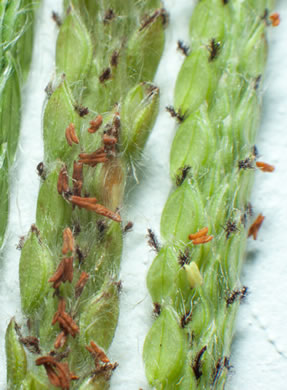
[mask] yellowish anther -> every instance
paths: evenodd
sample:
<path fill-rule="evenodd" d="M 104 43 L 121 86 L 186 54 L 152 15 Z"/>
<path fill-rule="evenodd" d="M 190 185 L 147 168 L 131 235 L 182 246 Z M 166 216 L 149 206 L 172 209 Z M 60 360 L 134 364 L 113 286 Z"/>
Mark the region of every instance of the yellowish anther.
<path fill-rule="evenodd" d="M 201 286 L 203 283 L 203 279 L 201 274 L 196 263 L 195 262 L 191 262 L 190 264 L 184 266 L 189 284 L 190 284 L 191 288 L 193 288 Z"/>

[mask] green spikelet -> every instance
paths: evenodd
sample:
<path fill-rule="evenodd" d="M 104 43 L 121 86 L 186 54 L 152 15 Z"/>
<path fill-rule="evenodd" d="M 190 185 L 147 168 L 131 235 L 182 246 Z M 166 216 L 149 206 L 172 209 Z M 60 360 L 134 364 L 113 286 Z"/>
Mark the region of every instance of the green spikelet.
<path fill-rule="evenodd" d="M 158 1 L 112 1 L 76 0 L 65 2 L 65 12 L 57 41 L 56 58 L 58 80 L 45 108 L 43 122 L 45 157 L 45 177 L 42 182 L 38 198 L 36 221 L 24 245 L 20 261 L 20 288 L 23 312 L 29 319 L 29 328 L 22 328 L 27 340 L 24 352 L 27 356 L 27 369 L 23 377 L 23 389 L 41 389 L 52 388 L 88 390 L 93 389 L 108 389 L 111 375 L 117 364 L 109 361 L 106 354 L 113 338 L 118 319 L 120 282 L 118 282 L 123 236 L 120 214 L 128 175 L 132 172 L 132 164 L 139 159 L 156 117 L 159 104 L 159 90 L 152 83 L 164 45 L 164 28 L 166 16 Z M 31 345 L 31 339 L 38 345 L 37 351 Z M 14 389 L 21 389 L 15 381 Z M 8 358 L 11 348 L 8 341 Z"/>
<path fill-rule="evenodd" d="M 20 119 L 21 97 L 20 90 L 23 83 L 27 76 L 29 68 L 32 52 L 33 29 L 34 9 L 37 1 L 25 0 L 17 0 L 12 2 L 6 0 L 1 2 L 0 7 L 0 35 L 1 39 L 0 58 L 0 132 L 0 196 L 1 200 L 0 207 L 0 249 L 2 245 L 7 224 L 9 203 L 8 205 L 9 194 L 8 181 L 9 169 L 13 162 L 18 142 L 20 127 Z"/>
<path fill-rule="evenodd" d="M 161 217 L 161 234 L 165 242 L 148 272 L 147 285 L 153 300 L 160 313 L 146 337 L 143 355 L 148 380 L 155 389 L 223 389 L 228 371 L 233 326 L 239 303 L 246 291 L 239 281 L 247 235 L 248 205 L 256 164 L 255 137 L 260 115 L 261 93 L 258 89 L 266 61 L 267 47 L 264 31 L 269 22 L 264 9 L 271 9 L 273 1 L 242 1 L 202 0 L 196 5 L 190 24 L 191 54 L 186 57 L 178 76 L 174 94 L 175 108 L 184 119 L 179 126 L 172 145 L 170 159 L 170 172 L 172 180 L 177 187 L 169 196 Z"/>

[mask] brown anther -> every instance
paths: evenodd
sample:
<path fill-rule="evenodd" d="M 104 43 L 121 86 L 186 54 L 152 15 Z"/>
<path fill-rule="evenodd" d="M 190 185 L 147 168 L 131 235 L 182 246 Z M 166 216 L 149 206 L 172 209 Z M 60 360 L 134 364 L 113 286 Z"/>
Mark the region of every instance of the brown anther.
<path fill-rule="evenodd" d="M 215 237 L 212 236 L 204 236 L 200 237 L 196 239 L 192 240 L 193 245 L 196 245 L 208 243 L 210 241 Z"/>
<path fill-rule="evenodd" d="M 207 235 L 208 231 L 208 227 L 205 227 L 201 229 L 197 232 L 193 234 L 191 234 L 188 236 L 189 240 L 193 240 Z"/>
<path fill-rule="evenodd" d="M 88 210 L 93 211 L 100 215 L 102 215 L 117 222 L 121 222 L 121 218 L 119 214 L 115 213 L 104 206 L 97 203 L 96 202 L 96 198 L 85 198 L 73 196 L 72 195 L 69 199 L 71 203 Z"/>
<path fill-rule="evenodd" d="M 48 378 L 50 382 L 53 386 L 59 387 L 63 390 L 70 390 L 70 381 L 78 379 L 78 377 L 71 373 L 70 374 L 69 368 L 67 363 L 61 363 L 56 360 L 53 356 L 47 355 L 48 356 L 43 356 L 37 359 L 35 362 L 37 366 L 44 365 Z"/>
<path fill-rule="evenodd" d="M 80 162 L 74 161 L 73 168 L 72 183 L 73 181 L 73 194 L 77 196 L 81 196 L 81 192 L 83 184 L 83 164 Z"/>
<path fill-rule="evenodd" d="M 65 134 L 67 142 L 71 147 L 73 143 L 79 144 L 79 140 L 76 134 L 75 129 L 75 125 L 72 123 L 70 123 L 68 127 L 66 129 Z"/>
<path fill-rule="evenodd" d="M 89 278 L 89 274 L 85 273 L 87 272 L 82 272 L 78 281 L 75 287 L 75 295 L 77 299 L 81 294 Z"/>
<path fill-rule="evenodd" d="M 102 125 L 103 119 L 101 115 L 98 115 L 95 119 L 90 121 L 90 128 L 88 130 L 89 133 L 95 133 L 100 127 Z"/>
<path fill-rule="evenodd" d="M 270 21 L 271 20 L 273 28 L 274 27 L 275 27 L 279 26 L 280 22 L 280 17 L 279 13 L 275 13 L 277 12 L 273 13 L 269 16 Z"/>
<path fill-rule="evenodd" d="M 90 342 L 90 346 L 86 346 L 86 349 L 94 356 L 97 361 L 98 358 L 101 362 L 105 363 L 109 363 L 110 361 L 104 351 L 99 347 L 92 341 Z"/>
<path fill-rule="evenodd" d="M 52 325 L 53 325 L 57 322 L 59 323 L 60 327 L 65 333 L 66 334 L 71 334 L 73 338 L 74 337 L 79 333 L 79 328 L 72 318 L 69 314 L 65 312 L 65 307 L 66 305 L 64 300 L 60 300 L 58 307 L 58 309 L 54 316 L 52 320 Z"/>
<path fill-rule="evenodd" d="M 74 251 L 74 241 L 73 234 L 70 228 L 68 227 L 69 228 L 65 228 L 63 232 L 63 241 L 62 252 L 63 254 L 67 254 L 69 251 L 72 252 Z"/>
<path fill-rule="evenodd" d="M 59 173 L 59 175 L 57 185 L 57 189 L 59 194 L 62 195 L 62 193 L 67 193 L 69 190 L 68 178 L 68 174 L 66 165 L 64 165 L 61 169 Z"/>
<path fill-rule="evenodd" d="M 53 275 L 48 281 L 49 282 L 53 283 L 53 288 L 56 289 L 59 287 L 62 282 L 64 282 L 63 283 L 67 281 L 72 282 L 73 276 L 73 257 L 68 257 L 70 258 L 64 258 L 60 263 L 57 268 L 57 269 Z"/>
<path fill-rule="evenodd" d="M 263 222 L 265 217 L 261 214 L 259 214 L 256 219 L 250 227 L 248 233 L 248 237 L 253 236 L 254 241 L 255 240 L 257 239 L 257 235 L 260 228 Z"/>
<path fill-rule="evenodd" d="M 117 138 L 113 137 L 114 136 L 109 136 L 105 134 L 104 133 L 103 140 L 104 145 L 115 145 L 117 142 Z"/>
<path fill-rule="evenodd" d="M 133 226 L 133 222 L 129 221 L 125 226 L 123 230 L 124 233 L 126 233 L 132 230 Z"/>
<path fill-rule="evenodd" d="M 54 348 L 57 349 L 62 348 L 65 344 L 67 340 L 67 336 L 65 332 L 63 331 L 61 331 L 57 337 L 55 342 L 54 344 Z"/>
<path fill-rule="evenodd" d="M 275 167 L 269 164 L 262 162 L 258 161 L 257 160 L 256 165 L 261 171 L 266 172 L 273 172 L 275 169 Z"/>
<path fill-rule="evenodd" d="M 94 153 L 83 153 L 79 154 L 79 162 L 84 164 L 89 165 L 93 167 L 97 165 L 99 163 L 103 163 L 107 161 L 108 161 L 107 155 L 104 148 L 102 147 L 93 152 Z"/>

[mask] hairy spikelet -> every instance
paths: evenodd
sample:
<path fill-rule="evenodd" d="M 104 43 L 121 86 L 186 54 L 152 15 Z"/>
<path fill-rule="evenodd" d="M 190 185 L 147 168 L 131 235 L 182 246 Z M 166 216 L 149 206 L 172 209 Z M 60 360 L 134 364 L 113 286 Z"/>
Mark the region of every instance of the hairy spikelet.
<path fill-rule="evenodd" d="M 147 378 L 152 386 L 157 389 L 223 389 L 227 374 L 234 320 L 240 300 L 246 293 L 246 288 L 242 288 L 239 278 L 242 265 L 249 221 L 249 200 L 256 163 L 257 154 L 254 145 L 259 120 L 261 100 L 261 81 L 266 59 L 267 49 L 265 30 L 270 21 L 267 10 L 272 7 L 272 1 L 264 0 L 259 1 L 243 0 L 238 1 L 202 0 L 197 4 L 190 22 L 191 53 L 187 55 L 178 76 L 175 89 L 174 108 L 168 110 L 181 120 L 171 148 L 170 161 L 170 174 L 177 187 L 169 196 L 162 214 L 161 223 L 161 234 L 165 243 L 154 260 L 147 277 L 147 285 L 155 305 L 160 308 L 160 313 L 147 336 L 144 347 L 144 357 Z M 256 226 L 262 223 L 262 217 Z"/>
<path fill-rule="evenodd" d="M 164 46 L 164 27 L 166 15 L 158 0 L 130 1 L 105 0 L 100 2 L 92 0 L 65 1 L 65 11 L 57 39 L 56 62 L 58 81 L 52 88 L 44 111 L 43 124 L 45 155 L 44 164 L 41 168 L 45 171 L 38 198 L 36 222 L 32 227 L 23 247 L 20 262 L 20 288 L 23 314 L 30 320 L 19 332 L 14 320 L 7 329 L 6 344 L 10 388 L 20 389 L 105 389 L 109 387 L 109 379 L 117 364 L 110 362 L 106 354 L 113 338 L 118 319 L 120 283 L 118 277 L 122 248 L 121 210 L 127 177 L 130 173 L 131 164 L 139 158 L 156 117 L 159 103 L 159 89 L 151 84 Z M 22 364 L 18 375 L 9 375 L 15 371 L 14 354 Z"/>

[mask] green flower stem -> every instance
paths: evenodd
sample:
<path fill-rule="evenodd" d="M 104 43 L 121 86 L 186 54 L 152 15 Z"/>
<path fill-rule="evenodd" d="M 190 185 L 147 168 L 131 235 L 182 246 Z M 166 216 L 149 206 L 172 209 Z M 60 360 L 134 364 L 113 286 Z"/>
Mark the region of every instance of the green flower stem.
<path fill-rule="evenodd" d="M 132 171 L 133 164 L 138 160 L 156 118 L 159 102 L 159 90 L 152 83 L 164 45 L 165 12 L 157 0 L 119 2 L 115 0 L 75 0 L 65 2 L 65 13 L 57 41 L 56 58 L 58 81 L 46 105 L 43 118 L 45 178 L 42 183 L 38 198 L 36 222 L 25 242 L 20 259 L 20 290 L 23 314 L 29 319 L 29 327 L 22 326 L 20 339 L 16 337 L 14 329 L 8 330 L 12 336 L 7 337 L 8 382 L 16 389 L 68 388 L 85 390 L 109 388 L 109 380 L 115 365 L 99 360 L 98 354 L 91 354 L 87 349 L 92 341 L 106 353 L 113 339 L 119 312 L 119 288 L 118 276 L 122 249 L 122 226 L 118 222 L 123 200 L 127 178 Z M 106 161 L 95 166 L 84 164 L 82 175 L 79 160 L 103 147 L 104 138 L 116 139 L 116 145 L 102 151 Z M 96 197 L 98 202 L 90 207 L 105 207 L 112 219 L 105 218 L 106 211 L 94 212 L 84 208 L 76 207 L 72 199 L 79 195 L 84 203 Z M 64 311 L 75 325 L 75 334 L 57 323 L 51 325 L 55 313 Z M 27 361 L 21 381 L 13 373 L 11 352 Z M 62 249 L 64 232 L 68 227 L 72 233 L 74 242 L 67 253 Z M 79 142 L 68 145 L 66 129 L 73 123 Z M 102 115 L 103 125 L 92 135 L 88 130 L 97 115 Z M 64 263 L 69 265 L 71 257 L 73 273 L 65 279 L 60 270 Z M 63 346 L 57 349 L 54 343 L 62 330 L 67 338 Z M 29 337 L 34 337 L 40 349 L 36 351 L 29 344 Z M 80 277 L 86 277 L 85 283 L 79 288 Z M 57 277 L 58 272 L 63 279 L 58 284 Z M 42 363 L 44 359 L 50 359 L 50 363 Z M 61 248 L 65 259 L 61 261 Z M 21 340 L 26 349 L 20 348 Z M 64 301 L 65 309 L 61 309 Z"/>
<path fill-rule="evenodd" d="M 229 366 L 228 362 L 235 318 L 239 303 L 245 292 L 239 280 L 246 244 L 249 202 L 253 180 L 256 156 L 254 144 L 260 117 L 261 93 L 260 85 L 267 54 L 265 30 L 269 20 L 264 10 L 272 8 L 274 1 L 243 1 L 201 0 L 195 8 L 190 23 L 191 54 L 187 56 L 178 75 L 175 91 L 175 109 L 184 118 L 177 131 L 172 145 L 170 157 L 170 175 L 177 187 L 169 196 L 162 214 L 161 223 L 161 234 L 165 243 L 154 260 L 147 277 L 147 285 L 153 301 L 161 311 L 146 338 L 143 354 L 148 381 L 155 389 L 223 389 Z M 188 236 L 199 231 L 208 226 L 209 242 L 198 245 Z"/>
<path fill-rule="evenodd" d="M 2 246 L 7 225 L 9 202 L 9 169 L 13 163 L 18 143 L 20 127 L 21 91 L 21 87 L 28 73 L 32 53 L 33 33 L 34 8 L 37 2 L 30 0 L 20 0 L 12 1 L 2 0 L 0 6 L 0 35 L 1 39 L 0 56 L 0 66 L 1 70 L 0 83 L 0 196 L 1 200 L 0 205 L 0 248 Z"/>

